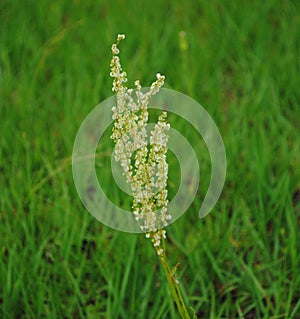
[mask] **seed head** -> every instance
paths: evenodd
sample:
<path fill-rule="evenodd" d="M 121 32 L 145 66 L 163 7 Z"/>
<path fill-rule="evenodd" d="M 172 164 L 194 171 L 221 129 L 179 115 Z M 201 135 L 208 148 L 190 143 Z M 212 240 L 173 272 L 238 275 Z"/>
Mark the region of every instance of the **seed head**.
<path fill-rule="evenodd" d="M 117 43 L 112 45 L 112 58 L 110 66 L 111 70 L 110 75 L 113 79 L 113 84 L 112 89 L 116 95 L 116 106 L 112 107 L 114 123 L 111 137 L 115 143 L 115 160 L 118 161 L 123 169 L 123 174 L 130 185 L 133 196 L 133 203 L 132 207 L 135 218 L 140 224 L 140 229 L 146 232 L 146 237 L 150 238 L 159 255 L 163 254 L 163 250 L 161 247 L 161 242 L 166 236 L 166 232 L 162 229 L 168 225 L 171 216 L 167 214 L 167 207 L 168 203 L 167 194 L 168 164 L 166 159 L 168 136 L 167 132 L 170 128 L 170 124 L 166 122 L 167 113 L 163 111 L 149 136 L 146 129 L 148 121 L 148 106 L 151 96 L 157 94 L 164 83 L 165 77 L 159 73 L 156 74 L 156 81 L 153 82 L 148 92 L 142 93 L 142 87 L 139 80 L 135 81 L 135 90 L 129 89 L 123 84 L 127 82 L 127 74 L 123 70 L 120 61 L 119 55 L 120 51 L 118 47 L 121 40 L 125 39 L 125 35 L 119 34 L 117 38 Z"/>

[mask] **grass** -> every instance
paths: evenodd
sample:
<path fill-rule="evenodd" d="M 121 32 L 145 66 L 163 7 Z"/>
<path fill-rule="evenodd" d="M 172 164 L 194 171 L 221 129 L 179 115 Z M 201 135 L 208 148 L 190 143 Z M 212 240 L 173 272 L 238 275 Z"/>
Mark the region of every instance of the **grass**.
<path fill-rule="evenodd" d="M 78 197 L 72 180 L 71 157 L 74 138 L 82 120 L 98 103 L 111 95 L 111 81 L 109 77 L 110 47 L 119 32 L 128 35 L 122 46 L 122 59 L 132 84 L 137 78 L 147 87 L 158 71 L 166 75 L 166 87 L 188 94 L 204 106 L 218 125 L 226 147 L 228 166 L 226 183 L 221 198 L 212 213 L 202 220 L 196 216 L 210 176 L 207 153 L 197 148 L 204 183 L 197 198 L 186 214 L 168 228 L 170 261 L 173 266 L 180 261 L 179 276 L 185 297 L 200 318 L 300 318 L 300 242 L 299 238 L 300 196 L 300 95 L 299 87 L 300 9 L 297 1 L 233 1 L 229 2 L 175 1 L 47 1 L 43 0 L 34 4 L 29 1 L 2 1 L 0 5 L 0 119 L 0 191 L 0 317 L 5 319 L 28 318 L 178 318 L 160 267 L 150 243 L 143 236 L 117 232 L 100 224 L 85 210 Z M 194 146 L 198 138 L 188 125 L 180 127 Z M 187 50 L 180 46 L 179 34 L 182 30 L 186 32 Z M 117 202 L 121 194 L 116 190 L 112 191 Z M 101 180 L 109 188 L 111 177 Z M 104 151 L 101 160 L 107 161 Z"/>

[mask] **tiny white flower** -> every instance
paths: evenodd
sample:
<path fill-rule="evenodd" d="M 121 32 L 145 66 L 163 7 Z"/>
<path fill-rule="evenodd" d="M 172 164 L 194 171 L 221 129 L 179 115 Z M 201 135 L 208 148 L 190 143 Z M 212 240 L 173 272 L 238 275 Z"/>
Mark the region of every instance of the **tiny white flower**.
<path fill-rule="evenodd" d="M 125 40 L 125 35 L 123 34 L 118 34 L 117 39 L 119 41 L 123 40 L 124 38 Z"/>
<path fill-rule="evenodd" d="M 162 248 L 161 248 L 157 250 L 157 253 L 160 257 L 162 255 L 164 251 L 163 250 Z"/>

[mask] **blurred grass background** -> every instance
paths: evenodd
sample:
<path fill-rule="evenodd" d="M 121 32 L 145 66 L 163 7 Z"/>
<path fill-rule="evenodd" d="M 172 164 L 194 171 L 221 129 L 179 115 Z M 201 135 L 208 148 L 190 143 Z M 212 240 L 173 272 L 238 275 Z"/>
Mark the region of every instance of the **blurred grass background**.
<path fill-rule="evenodd" d="M 85 116 L 100 102 L 112 95 L 109 73 L 110 48 L 118 33 L 126 33 L 126 38 L 121 47 L 122 62 L 132 84 L 138 78 L 144 86 L 149 86 L 157 72 L 165 74 L 167 87 L 189 95 L 203 105 L 218 125 L 226 147 L 228 164 L 227 179 L 221 198 L 211 214 L 201 221 L 196 215 L 203 197 L 200 193 L 186 214 L 168 228 L 170 264 L 182 263 L 178 275 L 183 287 L 185 297 L 200 318 L 300 318 L 300 243 L 299 239 L 300 195 L 300 89 L 300 10 L 298 1 L 121 1 L 12 1 L 2 0 L 0 4 L 0 162 L 0 235 L 0 317 L 5 319 L 28 318 L 178 318 L 158 262 L 149 242 L 141 235 L 126 234 L 107 228 L 95 220 L 82 206 L 73 184 L 71 165 L 71 153 L 76 132 Z M 205 181 L 210 179 L 209 166 L 201 167 L 201 173 Z M 185 131 L 193 144 L 193 136 L 187 126 Z M 110 181 L 103 179 L 109 189 Z M 112 190 L 117 198 L 118 190 Z"/>

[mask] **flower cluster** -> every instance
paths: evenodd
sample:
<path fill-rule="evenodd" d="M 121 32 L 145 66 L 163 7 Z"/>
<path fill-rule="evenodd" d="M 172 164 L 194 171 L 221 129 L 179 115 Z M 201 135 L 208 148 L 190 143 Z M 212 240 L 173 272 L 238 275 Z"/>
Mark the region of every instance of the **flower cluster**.
<path fill-rule="evenodd" d="M 126 36 L 118 34 L 117 43 L 112 45 L 112 52 L 113 56 L 110 64 L 111 70 L 110 76 L 113 78 L 113 86 L 112 90 L 116 93 L 116 106 L 112 108 L 113 112 L 114 125 L 111 137 L 115 143 L 115 160 L 119 162 L 122 167 L 126 181 L 130 184 L 133 195 L 133 213 L 141 228 L 145 232 L 147 237 L 151 239 L 156 250 L 159 255 L 163 255 L 162 239 L 166 237 L 165 227 L 171 218 L 167 211 L 168 200 L 167 194 L 168 165 L 166 159 L 168 137 L 167 133 L 170 128 L 170 124 L 166 122 L 167 112 L 162 113 L 150 134 L 150 140 L 147 132 L 148 116 L 148 111 L 147 107 L 152 96 L 159 92 L 160 88 L 163 86 L 165 77 L 159 73 L 156 76 L 156 80 L 151 86 L 148 92 L 144 93 L 141 85 L 139 81 L 135 81 L 135 90 L 126 88 L 127 74 L 123 70 L 120 61 L 118 44 Z"/>

